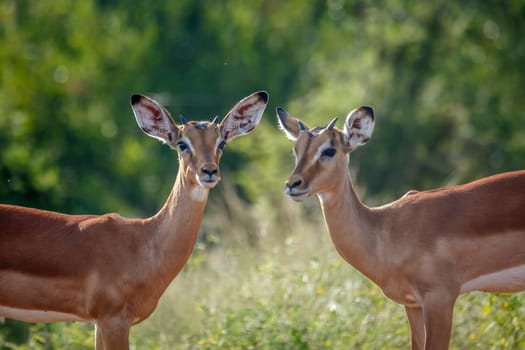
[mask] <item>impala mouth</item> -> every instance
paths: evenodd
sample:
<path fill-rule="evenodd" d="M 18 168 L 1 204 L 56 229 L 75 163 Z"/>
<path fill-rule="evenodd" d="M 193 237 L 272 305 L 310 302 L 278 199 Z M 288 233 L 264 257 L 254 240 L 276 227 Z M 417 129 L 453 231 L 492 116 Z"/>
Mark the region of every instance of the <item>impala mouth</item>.
<path fill-rule="evenodd" d="M 220 180 L 220 177 L 216 176 L 208 176 L 201 178 L 197 178 L 199 185 L 205 188 L 210 189 L 216 186 Z"/>
<path fill-rule="evenodd" d="M 308 197 L 309 197 L 310 193 L 309 191 L 297 192 L 292 190 L 286 189 L 285 192 L 285 194 L 295 201 L 302 201 Z"/>

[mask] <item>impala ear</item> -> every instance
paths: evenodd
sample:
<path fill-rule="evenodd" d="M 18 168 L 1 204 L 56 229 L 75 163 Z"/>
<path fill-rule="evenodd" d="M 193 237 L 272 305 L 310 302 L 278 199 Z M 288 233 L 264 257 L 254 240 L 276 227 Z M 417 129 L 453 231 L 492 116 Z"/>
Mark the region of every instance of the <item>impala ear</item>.
<path fill-rule="evenodd" d="M 168 112 L 164 107 L 154 100 L 148 97 L 136 94 L 131 96 L 131 103 L 133 112 L 138 125 L 146 134 L 168 144 L 173 148 L 174 141 L 179 138 L 180 133 L 178 128 Z"/>
<path fill-rule="evenodd" d="M 296 141 L 299 135 L 303 131 L 307 131 L 308 129 L 300 120 L 289 115 L 287 111 L 286 111 L 281 107 L 277 107 L 276 111 L 278 118 L 278 123 L 280 128 L 291 141 Z"/>
<path fill-rule="evenodd" d="M 222 136 L 225 142 L 229 142 L 236 137 L 249 133 L 258 125 L 261 119 L 268 102 L 269 96 L 267 92 L 263 91 L 259 91 L 244 98 L 235 105 L 227 114 L 220 124 L 220 128 Z"/>
<path fill-rule="evenodd" d="M 344 127 L 344 139 L 345 147 L 350 151 L 354 150 L 354 149 L 367 143 L 371 137 L 374 127 L 374 113 L 372 108 L 368 106 L 362 106 L 350 112 L 347 116 Z"/>

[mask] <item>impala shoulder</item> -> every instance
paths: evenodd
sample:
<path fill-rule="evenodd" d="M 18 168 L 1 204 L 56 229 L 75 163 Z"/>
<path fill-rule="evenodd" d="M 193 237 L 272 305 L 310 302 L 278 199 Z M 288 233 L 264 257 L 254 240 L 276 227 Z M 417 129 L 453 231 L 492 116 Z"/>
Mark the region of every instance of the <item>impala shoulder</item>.
<path fill-rule="evenodd" d="M 114 226 L 122 225 L 122 224 L 126 223 L 127 219 L 118 214 L 114 213 L 109 213 L 101 215 L 96 215 L 88 216 L 90 215 L 83 216 L 79 216 L 81 219 L 78 224 L 80 230 L 83 231 L 95 227 L 99 228 L 101 225 L 106 226 L 110 229 Z"/>
<path fill-rule="evenodd" d="M 382 208 L 399 208 L 416 205 L 418 206 L 423 205 L 426 203 L 432 203 L 436 201 L 445 200 L 453 196 L 454 190 L 448 187 L 434 189 L 422 191 L 414 190 L 409 190 L 402 196 L 398 199 L 392 202 L 381 207 Z"/>
<path fill-rule="evenodd" d="M 402 199 L 406 197 L 420 193 L 422 191 L 414 190 L 410 190 L 406 192 L 400 199 Z"/>
<path fill-rule="evenodd" d="M 126 224 L 131 220 L 126 218 L 125 218 L 119 214 L 115 213 L 110 213 L 100 216 L 97 220 L 100 225 L 110 226 L 118 226 Z"/>
<path fill-rule="evenodd" d="M 438 196 L 447 195 L 454 191 L 452 187 L 441 187 L 443 188 L 439 188 L 421 191 L 415 190 L 410 190 L 401 197 L 401 199 L 420 199 L 435 198 Z"/>
<path fill-rule="evenodd" d="M 390 203 L 384 205 L 380 208 L 397 208 L 414 203 L 420 196 L 423 192 L 422 191 L 414 190 L 408 190 L 404 195 Z"/>

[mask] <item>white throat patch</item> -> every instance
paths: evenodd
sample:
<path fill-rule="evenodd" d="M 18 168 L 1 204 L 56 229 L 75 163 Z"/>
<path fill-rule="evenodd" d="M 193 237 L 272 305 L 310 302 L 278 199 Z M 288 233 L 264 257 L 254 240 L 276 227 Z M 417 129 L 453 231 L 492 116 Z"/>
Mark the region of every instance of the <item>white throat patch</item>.
<path fill-rule="evenodd" d="M 208 189 L 204 188 L 200 186 L 197 186 L 193 188 L 191 194 L 192 199 L 198 202 L 202 202 L 206 200 L 207 199 Z"/>

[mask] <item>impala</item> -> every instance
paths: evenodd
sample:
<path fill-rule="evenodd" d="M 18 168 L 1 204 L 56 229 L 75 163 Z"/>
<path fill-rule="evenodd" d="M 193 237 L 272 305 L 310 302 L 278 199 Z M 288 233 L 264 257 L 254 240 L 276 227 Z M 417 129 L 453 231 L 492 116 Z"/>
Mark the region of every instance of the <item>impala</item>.
<path fill-rule="evenodd" d="M 138 125 L 148 135 L 162 141 L 178 151 L 179 169 L 173 188 L 165 204 L 156 215 L 145 219 L 127 219 L 116 214 L 96 215 L 70 215 L 11 205 L 0 205 L 0 316 L 30 322 L 83 321 L 96 324 L 96 350 L 129 350 L 129 328 L 148 317 L 154 310 L 162 294 L 188 260 L 197 236 L 209 190 L 220 181 L 219 162 L 225 145 L 235 138 L 253 130 L 260 121 L 268 100 L 268 93 L 261 91 L 250 95 L 238 102 L 219 124 L 216 117 L 213 122 L 187 122 L 181 117 L 182 124 L 177 126 L 164 107 L 152 99 L 137 94 L 131 97 L 132 108 Z"/>
<path fill-rule="evenodd" d="M 342 131 L 334 127 L 336 118 L 325 127 L 309 128 L 281 108 L 277 108 L 278 121 L 285 134 L 294 141 L 295 168 L 286 183 L 285 193 L 297 202 L 315 194 L 319 198 L 328 232 L 338 252 L 345 260 L 380 287 L 388 298 L 404 306 L 410 326 L 412 349 L 448 349 L 452 327 L 453 307 L 458 295 L 474 291 L 501 292 L 517 292 L 525 290 L 525 171 L 510 172 L 489 177 L 467 184 L 421 192 L 411 191 L 398 200 L 377 208 L 366 207 L 360 200 L 353 187 L 348 167 L 349 153 L 368 142 L 374 127 L 374 114 L 372 108 L 364 106 L 349 112 Z"/>

